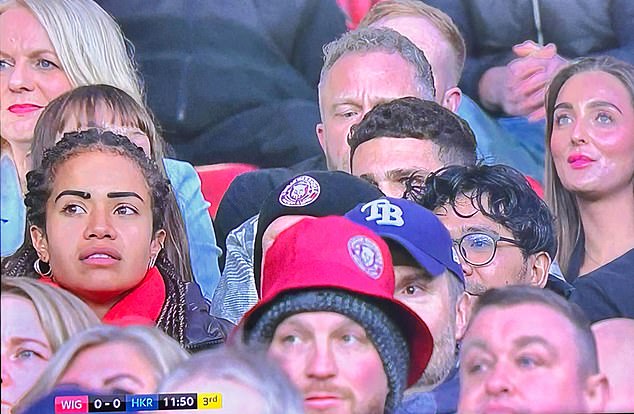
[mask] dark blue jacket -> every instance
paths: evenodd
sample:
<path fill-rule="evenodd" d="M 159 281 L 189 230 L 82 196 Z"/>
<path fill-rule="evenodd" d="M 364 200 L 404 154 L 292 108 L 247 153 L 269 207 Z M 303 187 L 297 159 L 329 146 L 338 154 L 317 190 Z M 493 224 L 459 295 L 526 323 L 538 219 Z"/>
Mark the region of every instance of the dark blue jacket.
<path fill-rule="evenodd" d="M 467 47 L 467 58 L 460 84 L 461 90 L 474 99 L 478 97 L 478 83 L 483 73 L 491 67 L 505 65 L 515 58 L 511 47 L 526 40 L 538 41 L 538 23 L 540 21 L 544 44 L 555 43 L 560 55 L 566 59 L 597 55 L 609 55 L 634 64 L 634 32 L 632 25 L 634 18 L 634 0 L 538 0 L 536 11 L 533 7 L 533 0 L 425 0 L 425 2 L 444 11 L 452 17 L 464 36 Z"/>
<path fill-rule="evenodd" d="M 99 4 L 115 18 L 134 46 L 136 59 L 144 79 L 149 104 L 164 130 L 164 135 L 176 150 L 177 158 L 184 159 L 195 165 L 229 162 L 246 162 L 262 167 L 288 166 L 319 154 L 321 150 L 315 134 L 315 126 L 320 120 L 317 98 L 317 86 L 322 65 L 322 46 L 346 31 L 345 17 L 335 0 L 131 0 L 97 0 Z"/>

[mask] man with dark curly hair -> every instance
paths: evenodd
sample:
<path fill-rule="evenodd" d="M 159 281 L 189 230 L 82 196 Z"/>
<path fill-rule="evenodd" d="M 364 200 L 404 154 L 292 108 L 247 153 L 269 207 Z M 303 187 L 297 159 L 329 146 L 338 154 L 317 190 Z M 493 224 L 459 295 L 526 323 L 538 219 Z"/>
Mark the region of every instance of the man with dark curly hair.
<path fill-rule="evenodd" d="M 532 189 L 529 183 L 520 172 L 509 166 L 499 165 L 450 166 L 429 175 L 422 186 L 411 185 L 407 196 L 435 213 L 449 231 L 457 249 L 465 277 L 467 293 L 475 297 L 479 296 L 489 289 L 508 285 L 523 284 L 549 288 L 567 297 L 573 289 L 559 274 L 558 266 L 551 266 L 556 252 L 556 236 L 553 216 L 544 202 Z"/>

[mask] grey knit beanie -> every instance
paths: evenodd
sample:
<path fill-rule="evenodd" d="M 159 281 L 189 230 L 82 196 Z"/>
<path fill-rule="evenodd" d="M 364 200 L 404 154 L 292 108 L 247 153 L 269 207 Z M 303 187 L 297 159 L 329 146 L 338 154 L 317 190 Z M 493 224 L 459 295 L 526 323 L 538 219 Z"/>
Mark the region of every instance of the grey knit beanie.
<path fill-rule="evenodd" d="M 391 412 L 400 402 L 406 387 L 410 357 L 407 342 L 401 331 L 381 308 L 379 300 L 374 300 L 341 290 L 328 289 L 318 290 L 284 292 L 269 306 L 262 310 L 259 316 L 255 315 L 249 319 L 244 327 L 245 340 L 267 346 L 271 343 L 277 326 L 287 318 L 295 314 L 307 312 L 335 312 L 346 316 L 363 327 L 381 358 L 388 381 L 389 391 L 386 402 L 386 412 Z"/>

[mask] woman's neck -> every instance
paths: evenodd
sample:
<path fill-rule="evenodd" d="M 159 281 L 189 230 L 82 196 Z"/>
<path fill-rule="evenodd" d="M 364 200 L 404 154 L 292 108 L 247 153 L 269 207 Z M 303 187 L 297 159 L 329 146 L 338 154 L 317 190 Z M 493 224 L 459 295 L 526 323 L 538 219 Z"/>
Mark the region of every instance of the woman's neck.
<path fill-rule="evenodd" d="M 84 299 L 83 300 L 87 303 L 89 307 L 93 310 L 100 320 L 102 320 L 110 309 L 114 306 L 119 299 L 108 303 L 102 303 L 94 302 Z"/>
<path fill-rule="evenodd" d="M 634 191 L 624 191 L 605 199 L 589 201 L 578 198 L 579 211 L 584 230 L 585 240 L 585 251 L 583 264 L 580 270 L 580 275 L 588 273 L 608 263 L 627 252 L 634 247 Z"/>
<path fill-rule="evenodd" d="M 28 167 L 30 150 L 30 144 L 11 144 L 11 157 L 14 163 L 16 168 L 21 189 L 24 194 L 27 188 L 26 183 L 26 175 L 30 168 Z"/>

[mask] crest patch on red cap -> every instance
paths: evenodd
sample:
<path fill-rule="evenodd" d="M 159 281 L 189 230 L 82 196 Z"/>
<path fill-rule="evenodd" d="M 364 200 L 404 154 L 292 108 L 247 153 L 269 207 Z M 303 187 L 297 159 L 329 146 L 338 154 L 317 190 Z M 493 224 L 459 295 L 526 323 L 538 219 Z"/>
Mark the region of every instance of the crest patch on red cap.
<path fill-rule="evenodd" d="M 279 196 L 279 202 L 286 207 L 302 207 L 310 204 L 318 198 L 320 193 L 320 185 L 315 178 L 305 175 L 294 178 L 284 189 Z"/>
<path fill-rule="evenodd" d="M 367 237 L 362 235 L 361 235 L 350 238 L 347 245 L 349 254 L 355 264 L 365 273 L 373 279 L 378 279 L 382 274 L 384 267 L 384 262 L 380 249 L 374 241 Z"/>

